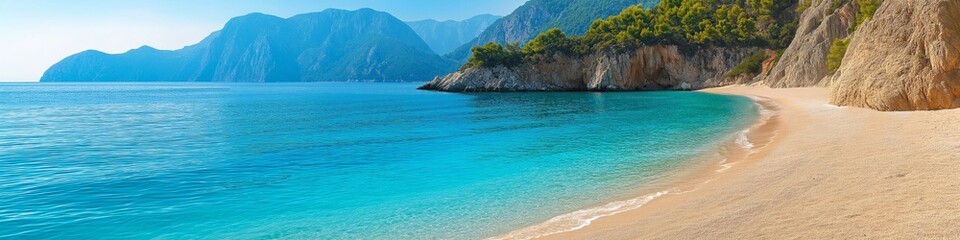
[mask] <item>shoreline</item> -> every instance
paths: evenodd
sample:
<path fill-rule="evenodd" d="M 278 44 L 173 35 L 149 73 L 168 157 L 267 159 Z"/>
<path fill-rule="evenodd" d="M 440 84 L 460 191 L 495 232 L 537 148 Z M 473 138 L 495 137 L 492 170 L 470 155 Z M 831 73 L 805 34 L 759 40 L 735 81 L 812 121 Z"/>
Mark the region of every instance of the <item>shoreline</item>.
<path fill-rule="evenodd" d="M 737 165 L 749 162 L 751 156 L 762 154 L 768 146 L 775 142 L 771 139 L 776 136 L 780 108 L 779 104 L 770 99 L 757 96 L 743 96 L 750 98 L 757 107 L 757 119 L 746 128 L 735 132 L 726 138 L 719 141 L 716 147 L 700 156 L 696 157 L 691 165 L 676 169 L 666 177 L 640 189 L 639 196 L 617 199 L 602 205 L 589 207 L 554 217 L 544 222 L 523 228 L 498 236 L 490 238 L 495 240 L 506 239 L 534 239 L 551 238 L 555 236 L 577 231 L 589 227 L 595 221 L 619 214 L 637 210 L 654 201 L 674 195 L 692 192 L 711 182 Z M 712 93 L 724 95 L 736 95 L 734 94 Z"/>
<path fill-rule="evenodd" d="M 960 237 L 960 171 L 960 118 L 960 109 L 922 112 L 880 112 L 866 109 L 839 107 L 827 104 L 829 89 L 822 88 L 771 89 L 766 87 L 731 86 L 701 90 L 710 93 L 763 97 L 778 103 L 781 107 L 770 144 L 695 190 L 658 198 L 637 209 L 598 219 L 590 225 L 578 230 L 546 236 L 539 239 L 816 239 L 908 238 L 947 239 Z"/>
<path fill-rule="evenodd" d="M 573 230 L 535 237 L 539 239 L 694 239 L 703 238 L 742 239 L 931 238 L 938 239 L 960 238 L 960 170 L 960 115 L 960 109 L 922 112 L 882 112 L 866 109 L 833 106 L 827 103 L 829 90 L 825 88 L 775 89 L 751 86 L 730 86 L 700 90 L 709 93 L 736 95 L 769 100 L 779 107 L 775 119 L 755 130 L 745 132 L 757 150 L 747 154 L 742 160 L 730 162 L 706 161 L 720 167 L 718 174 L 709 174 L 709 168 L 693 166 L 678 175 L 668 186 L 689 190 L 661 194 L 638 207 L 592 219 L 588 225 Z M 669 188 L 661 185 L 660 189 L 646 188 L 640 192 L 656 193 Z M 511 239 L 529 239 L 503 235 Z"/>

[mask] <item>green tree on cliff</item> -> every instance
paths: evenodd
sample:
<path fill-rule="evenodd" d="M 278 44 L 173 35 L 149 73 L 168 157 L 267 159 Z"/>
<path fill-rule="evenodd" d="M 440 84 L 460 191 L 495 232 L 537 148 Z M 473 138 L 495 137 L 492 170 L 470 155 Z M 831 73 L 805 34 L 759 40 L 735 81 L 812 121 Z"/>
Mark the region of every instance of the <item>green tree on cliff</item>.
<path fill-rule="evenodd" d="M 829 50 L 827 58 L 827 65 L 831 73 L 836 72 L 841 65 L 848 47 L 849 43 L 849 39 L 836 39 L 832 44 Z"/>
<path fill-rule="evenodd" d="M 856 18 L 857 20 L 855 25 L 853 29 L 856 29 L 857 26 L 859 26 L 866 21 L 872 18 L 882 3 L 883 0 L 861 0 L 857 3 L 861 6 L 858 14 Z"/>
<path fill-rule="evenodd" d="M 473 55 L 468 61 L 467 66 L 489 67 L 504 66 L 514 66 L 520 64 L 523 60 L 524 55 L 518 43 L 508 44 L 505 46 L 491 42 L 483 46 L 474 48 L 472 49 Z"/>
<path fill-rule="evenodd" d="M 567 37 L 560 29 L 551 29 L 543 33 L 524 47 L 522 59 L 543 59 L 545 55 L 558 53 L 573 54 L 583 54 L 600 51 L 611 50 L 617 51 L 633 49 L 641 46 L 658 44 L 677 45 L 684 47 L 715 46 L 752 46 L 779 49 L 785 48 L 793 38 L 797 25 L 795 21 L 784 16 L 793 1 L 769 0 L 663 0 L 653 9 L 645 9 L 638 5 L 626 8 L 618 15 L 596 21 L 592 24 L 583 37 Z M 512 55 L 506 49 L 499 50 L 492 46 L 477 47 L 482 52 L 499 53 L 476 56 L 472 63 L 511 63 L 502 59 L 484 59 L 504 55 Z"/>
<path fill-rule="evenodd" d="M 558 53 L 572 53 L 575 44 L 573 40 L 569 38 L 558 28 L 554 28 L 542 33 L 525 45 L 523 49 L 524 54 L 533 55 L 548 55 Z"/>

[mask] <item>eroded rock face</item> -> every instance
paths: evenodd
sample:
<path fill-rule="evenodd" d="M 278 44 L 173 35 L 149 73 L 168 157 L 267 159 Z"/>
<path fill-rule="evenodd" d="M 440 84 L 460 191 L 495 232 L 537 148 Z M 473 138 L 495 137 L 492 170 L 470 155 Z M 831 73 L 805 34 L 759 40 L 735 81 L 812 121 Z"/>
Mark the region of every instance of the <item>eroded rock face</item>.
<path fill-rule="evenodd" d="M 829 85 L 829 78 L 825 78 L 830 74 L 826 61 L 830 47 L 834 40 L 846 38 L 849 34 L 849 30 L 856 21 L 857 5 L 852 1 L 835 10 L 833 0 L 813 0 L 811 6 L 804 11 L 800 18 L 798 29 L 795 37 L 788 48 L 784 52 L 779 61 L 765 80 L 765 84 L 771 87 L 778 88 L 824 86 Z"/>
<path fill-rule="evenodd" d="M 531 64 L 509 68 L 505 67 L 485 68 L 468 68 L 434 80 L 421 87 L 421 89 L 461 92 L 487 92 L 510 91 L 536 91 L 587 90 L 581 79 L 583 66 L 581 60 L 558 56 L 550 63 Z"/>
<path fill-rule="evenodd" d="M 555 56 L 552 60 L 534 64 L 527 64 L 510 68 L 503 67 L 489 68 L 469 68 L 437 79 L 424 85 L 421 89 L 461 92 L 492 91 L 604 91 L 697 89 L 743 83 L 753 80 L 749 77 L 729 78 L 723 75 L 759 49 L 753 48 L 704 48 L 683 53 L 675 46 L 648 46 L 626 53 L 605 52 L 578 58 Z"/>
<path fill-rule="evenodd" d="M 960 0 L 887 0 L 881 6 L 872 20 L 864 24 L 853 36 L 843 63 L 833 80 L 831 98 L 831 102 L 838 105 L 870 108 L 887 111 L 916 110 L 934 110 L 960 107 Z"/>

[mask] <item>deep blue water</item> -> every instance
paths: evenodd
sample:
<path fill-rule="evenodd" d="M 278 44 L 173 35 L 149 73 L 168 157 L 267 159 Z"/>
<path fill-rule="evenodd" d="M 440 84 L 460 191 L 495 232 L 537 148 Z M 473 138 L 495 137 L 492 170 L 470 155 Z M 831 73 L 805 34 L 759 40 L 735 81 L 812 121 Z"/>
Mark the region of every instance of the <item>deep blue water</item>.
<path fill-rule="evenodd" d="M 0 84 L 0 238 L 114 239 L 119 238 L 208 239 L 471 239 L 495 236 L 569 212 L 607 202 L 675 169 L 751 122 L 757 113 L 753 103 L 747 98 L 688 92 L 599 93 L 527 93 L 451 94 L 415 90 L 416 84 L 299 83 L 293 84 Z"/>

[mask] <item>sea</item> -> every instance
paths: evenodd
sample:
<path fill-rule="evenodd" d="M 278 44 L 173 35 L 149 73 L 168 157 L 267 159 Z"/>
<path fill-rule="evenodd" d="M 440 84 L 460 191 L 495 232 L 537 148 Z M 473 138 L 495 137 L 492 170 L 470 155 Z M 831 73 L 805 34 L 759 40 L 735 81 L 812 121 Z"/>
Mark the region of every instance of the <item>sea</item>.
<path fill-rule="evenodd" d="M 750 98 L 694 92 L 447 93 L 416 90 L 419 83 L 289 83 L 261 84 L 223 83 L 0 83 L 0 238 L 8 239 L 486 239 L 625 199 L 649 197 L 635 191 L 686 166 L 703 164 L 700 158 L 757 120 L 758 108 Z M 559 230 L 589 224 L 583 214 L 576 214 Z"/>

